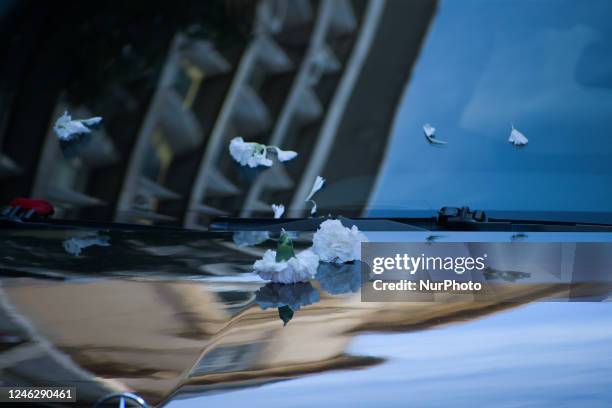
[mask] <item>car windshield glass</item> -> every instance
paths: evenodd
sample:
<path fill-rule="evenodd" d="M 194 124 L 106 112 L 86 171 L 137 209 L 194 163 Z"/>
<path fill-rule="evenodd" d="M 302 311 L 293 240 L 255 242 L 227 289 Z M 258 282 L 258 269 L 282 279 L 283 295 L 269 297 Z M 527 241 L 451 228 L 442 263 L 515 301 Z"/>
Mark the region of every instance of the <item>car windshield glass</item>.
<path fill-rule="evenodd" d="M 612 10 L 612 4 L 606 1 L 543 1 L 531 2 L 466 0 L 441 2 L 397 111 L 385 160 L 369 202 L 370 214 L 383 214 L 399 205 L 410 208 L 438 208 L 445 205 L 468 205 L 480 208 L 520 211 L 607 211 L 612 205 L 612 142 L 609 131 L 612 120 L 612 29 L 606 17 Z M 449 142 L 443 146 L 431 145 L 423 136 L 421 125 L 430 123 L 437 129 L 436 138 Z M 530 140 L 526 147 L 513 147 L 508 142 L 512 124 Z"/>

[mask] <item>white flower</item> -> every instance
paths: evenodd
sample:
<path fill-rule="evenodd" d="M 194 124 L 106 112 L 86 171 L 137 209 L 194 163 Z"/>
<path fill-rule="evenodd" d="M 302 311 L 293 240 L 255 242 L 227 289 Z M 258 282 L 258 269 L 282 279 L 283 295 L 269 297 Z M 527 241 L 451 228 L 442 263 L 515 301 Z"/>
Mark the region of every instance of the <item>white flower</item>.
<path fill-rule="evenodd" d="M 282 162 L 288 161 L 294 159 L 298 154 L 297 152 L 288 150 L 286 151 L 274 146 L 267 147 L 275 151 L 277 155 L 278 160 Z"/>
<path fill-rule="evenodd" d="M 319 262 L 319 258 L 312 250 L 305 250 L 299 253 L 287 261 L 276 262 L 276 251 L 272 250 L 267 250 L 261 260 L 257 260 L 253 266 L 255 270 L 263 280 L 264 279 L 274 282 L 283 283 L 291 283 L 304 282 L 309 280 L 315 276 Z"/>
<path fill-rule="evenodd" d="M 230 141 L 229 150 L 232 157 L 239 163 L 244 166 L 247 165 L 252 168 L 263 166 L 270 167 L 274 163 L 267 156 L 268 149 L 269 150 L 275 151 L 279 161 L 284 162 L 297 157 L 297 152 L 291 151 L 285 151 L 275 146 L 266 146 L 266 145 L 254 142 L 245 142 L 242 137 L 235 137 Z"/>
<path fill-rule="evenodd" d="M 313 237 L 313 251 L 320 257 L 321 261 L 330 262 L 343 263 L 355 260 L 360 260 L 360 256 L 361 242 L 368 242 L 367 237 L 359 231 L 357 227 L 353 225 L 350 229 L 343 226 L 339 220 L 325 220 L 319 227 Z"/>
<path fill-rule="evenodd" d="M 277 204 L 272 204 L 271 206 L 274 213 L 274 218 L 277 219 L 281 218 L 284 213 L 285 209 L 284 205 L 283 204 L 275 205 Z"/>
<path fill-rule="evenodd" d="M 87 119 L 73 120 L 66 110 L 63 115 L 58 118 L 54 125 L 54 130 L 59 139 L 67 141 L 73 139 L 76 135 L 81 134 L 89 133 L 92 131 L 88 127 L 97 125 L 102 121 L 102 117 L 94 117 Z"/>
<path fill-rule="evenodd" d="M 424 125 L 423 126 L 423 130 L 428 141 L 433 144 L 447 144 L 448 142 L 436 139 L 435 136 L 436 128 L 435 128 L 431 125 L 428 123 Z"/>
<path fill-rule="evenodd" d="M 528 144 L 528 140 L 525 135 L 516 129 L 515 129 L 513 125 L 512 124 L 512 128 L 510 136 L 508 140 L 508 142 L 512 143 L 516 146 L 520 146 Z"/>
<path fill-rule="evenodd" d="M 314 195 L 316 193 L 322 188 L 325 183 L 326 180 L 320 176 L 317 176 L 314 183 L 312 188 L 308 196 L 306 197 L 305 202 L 309 202 L 309 201 L 314 205 L 311 209 L 310 214 L 313 215 L 316 213 L 317 209 L 317 205 L 315 201 L 311 199 Z"/>
<path fill-rule="evenodd" d="M 267 158 L 267 151 L 266 146 L 258 143 L 250 142 L 245 142 L 242 137 L 235 137 L 230 141 L 229 149 L 231 156 L 239 163 L 244 166 L 248 165 L 251 169 L 261 165 L 268 167 L 272 166 L 272 161 Z"/>

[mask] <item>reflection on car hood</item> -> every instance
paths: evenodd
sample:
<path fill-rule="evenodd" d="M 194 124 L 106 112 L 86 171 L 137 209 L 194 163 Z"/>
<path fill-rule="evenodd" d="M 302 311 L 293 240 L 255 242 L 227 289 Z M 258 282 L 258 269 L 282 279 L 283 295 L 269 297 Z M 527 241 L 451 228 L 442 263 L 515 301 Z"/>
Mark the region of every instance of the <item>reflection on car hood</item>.
<path fill-rule="evenodd" d="M 245 272 L 265 248 L 254 249 L 235 245 L 232 239 L 233 233 L 217 233 L 157 228 L 145 229 L 114 229 L 110 230 L 85 228 L 15 228 L 4 229 L 0 235 L 3 256 L 0 260 L 0 266 L 16 275 L 25 274 L 34 276 L 64 278 L 116 276 L 178 277 L 216 275 L 228 275 Z M 232 259 L 231 265 L 223 266 L 222 260 Z"/>
<path fill-rule="evenodd" d="M 259 390 L 251 387 L 333 373 L 343 378 L 358 369 L 389 367 L 389 357 L 374 347 L 351 348 L 366 333 L 412 332 L 477 319 L 545 298 L 567 297 L 570 286 L 530 281 L 515 273 L 506 281 L 503 274 L 489 272 L 498 282 L 496 300 L 481 301 L 467 295 L 454 299 L 442 293 L 429 302 L 363 303 L 355 275 L 358 268 L 346 267 L 330 272 L 328 264 L 318 270 L 317 279 L 290 290 L 265 283 L 251 272 L 251 264 L 275 243 L 269 239 L 254 246 L 237 246 L 233 233 L 151 230 L 32 229 L 6 228 L 0 234 L 4 250 L 1 261 L 5 277 L 1 281 L 0 349 L 6 364 L 1 380 L 26 385 L 50 382 L 77 385 L 79 402 L 92 403 L 104 395 L 120 391 L 134 391 L 151 403 L 187 407 L 190 401 L 202 405 L 208 397 L 230 390 Z M 478 240 L 484 233 L 442 233 L 439 240 Z M 297 248 L 310 246 L 310 235 L 294 233 Z M 426 242 L 428 232 L 410 232 L 400 238 Z M 379 232 L 369 237 L 392 242 L 399 236 Z M 318 405 L 328 406 L 324 399 L 343 400 L 342 393 L 319 397 Z M 65 241 L 79 242 L 80 254 L 65 250 Z M 512 241 L 511 233 L 487 238 Z M 284 306 L 291 308 L 293 316 L 282 315 Z"/>

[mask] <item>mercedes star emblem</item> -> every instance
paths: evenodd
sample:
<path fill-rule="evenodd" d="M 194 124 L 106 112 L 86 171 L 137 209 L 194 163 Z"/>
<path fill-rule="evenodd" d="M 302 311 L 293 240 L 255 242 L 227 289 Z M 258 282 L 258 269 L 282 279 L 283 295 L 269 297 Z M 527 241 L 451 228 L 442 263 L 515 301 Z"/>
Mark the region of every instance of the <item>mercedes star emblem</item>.
<path fill-rule="evenodd" d="M 149 408 L 149 405 L 139 396 L 135 394 L 131 393 L 115 393 L 102 398 L 96 402 L 94 408 L 112 407 L 125 408 L 133 407 L 144 408 Z"/>

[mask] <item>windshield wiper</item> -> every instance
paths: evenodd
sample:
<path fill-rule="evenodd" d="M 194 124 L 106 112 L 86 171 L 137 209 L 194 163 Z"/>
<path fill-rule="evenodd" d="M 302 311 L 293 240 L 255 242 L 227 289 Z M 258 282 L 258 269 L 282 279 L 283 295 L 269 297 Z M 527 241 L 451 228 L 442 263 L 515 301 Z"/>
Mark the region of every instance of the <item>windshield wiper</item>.
<path fill-rule="evenodd" d="M 407 217 L 357 218 L 336 217 L 346 225 L 356 225 L 361 231 L 483 231 L 580 232 L 612 232 L 612 225 L 608 224 L 575 222 L 569 221 L 521 219 L 490 217 L 482 210 L 473 211 L 466 207 L 443 207 L 436 213 L 431 212 L 431 216 Z M 209 225 L 209 231 L 231 231 L 262 230 L 276 232 L 282 229 L 296 231 L 315 231 L 322 222 L 335 217 L 328 216 L 319 218 L 290 218 L 280 219 L 258 218 L 241 218 L 219 217 L 212 220 Z"/>
<path fill-rule="evenodd" d="M 612 225 L 607 223 L 589 222 L 583 222 L 579 221 L 537 218 L 530 217 L 522 218 L 491 217 L 481 210 L 472 211 L 467 207 L 444 207 L 439 210 L 437 220 L 437 225 L 438 229 L 469 231 L 531 231 L 554 232 L 603 232 L 612 231 Z"/>
<path fill-rule="evenodd" d="M 282 229 L 289 231 L 316 231 L 321 223 L 329 219 L 339 219 L 346 226 L 356 225 L 361 231 L 408 231 L 412 230 L 419 231 L 428 230 L 427 226 L 432 220 L 428 218 L 410 219 L 410 222 L 404 222 L 404 219 L 386 218 L 349 218 L 341 216 L 337 217 L 329 217 L 311 218 L 288 218 L 280 219 L 258 218 L 241 218 L 219 217 L 212 220 L 209 225 L 209 231 L 263 231 L 278 232 Z"/>

